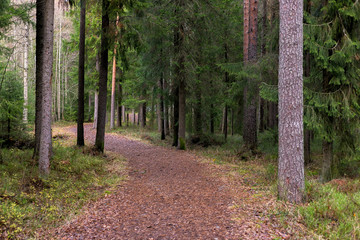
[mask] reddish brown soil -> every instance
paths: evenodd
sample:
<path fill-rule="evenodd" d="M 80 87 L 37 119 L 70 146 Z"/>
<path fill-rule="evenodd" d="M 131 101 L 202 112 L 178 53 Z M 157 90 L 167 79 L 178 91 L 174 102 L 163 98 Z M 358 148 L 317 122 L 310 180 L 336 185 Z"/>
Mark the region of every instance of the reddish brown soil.
<path fill-rule="evenodd" d="M 273 239 L 273 236 L 260 229 L 256 230 L 232 220 L 235 215 L 232 205 L 234 198 L 228 184 L 214 176 L 214 169 L 207 164 L 200 162 L 195 155 L 182 151 L 149 145 L 120 136 L 106 134 L 105 150 L 116 152 L 128 159 L 130 179 L 114 193 L 96 202 L 83 211 L 76 219 L 56 230 L 54 237 L 58 239 Z M 94 141 L 95 132 L 87 124 L 85 133 L 86 139 L 90 142 Z"/>

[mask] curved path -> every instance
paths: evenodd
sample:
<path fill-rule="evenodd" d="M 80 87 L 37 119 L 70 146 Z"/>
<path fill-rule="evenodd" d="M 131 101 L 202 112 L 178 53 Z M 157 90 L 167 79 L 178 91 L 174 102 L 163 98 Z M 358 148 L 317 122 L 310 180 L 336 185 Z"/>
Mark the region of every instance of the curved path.
<path fill-rule="evenodd" d="M 210 169 L 207 164 L 201 163 L 197 160 L 195 155 L 182 151 L 149 145 L 114 134 L 106 134 L 105 149 L 109 151 L 116 152 L 128 159 L 130 179 L 114 193 L 96 202 L 89 207 L 78 217 L 71 222 L 56 230 L 54 238 L 61 239 L 204 239 L 254 239 L 248 233 L 244 235 L 244 229 L 236 224 L 232 219 L 231 207 L 233 199 L 227 186 L 219 179 L 212 177 L 214 169 Z M 90 143 L 94 141 L 95 131 L 91 129 L 89 124 L 85 126 L 85 137 Z M 262 236 L 256 235 L 262 239 L 271 239 L 270 236 Z M 73 127 L 70 131 L 76 131 Z"/>

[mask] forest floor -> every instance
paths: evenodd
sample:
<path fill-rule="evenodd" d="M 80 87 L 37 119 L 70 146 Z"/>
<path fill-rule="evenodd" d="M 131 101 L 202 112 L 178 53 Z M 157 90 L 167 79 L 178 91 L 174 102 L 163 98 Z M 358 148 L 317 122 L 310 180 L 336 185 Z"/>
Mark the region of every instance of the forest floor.
<path fill-rule="evenodd" d="M 214 164 L 215 160 L 186 151 L 181 151 L 168 147 L 156 146 L 113 133 L 107 133 L 105 143 L 105 150 L 117 153 L 128 160 L 129 179 L 112 193 L 84 208 L 81 214 L 62 226 L 52 231 L 52 238 L 59 239 L 303 239 L 307 238 L 312 239 L 296 214 L 292 214 L 294 206 L 278 201 L 268 188 L 257 188 L 245 183 L 244 174 L 231 164 Z M 85 127 L 85 137 L 88 142 L 94 143 L 95 132 L 88 123 Z M 65 132 L 72 133 L 76 132 L 76 127 L 65 127 Z M 50 239 L 50 235 L 43 238 Z"/>

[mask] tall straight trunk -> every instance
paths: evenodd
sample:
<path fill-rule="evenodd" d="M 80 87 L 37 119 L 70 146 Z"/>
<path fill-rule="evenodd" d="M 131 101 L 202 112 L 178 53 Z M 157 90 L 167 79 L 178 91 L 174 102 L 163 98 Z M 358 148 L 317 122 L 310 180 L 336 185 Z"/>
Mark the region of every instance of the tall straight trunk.
<path fill-rule="evenodd" d="M 98 151 L 103 152 L 104 150 L 105 132 L 106 116 L 107 94 L 107 84 L 108 62 L 108 39 L 109 17 L 108 9 L 109 7 L 109 0 L 102 0 L 102 23 L 101 46 L 101 56 L 100 63 L 99 86 L 99 104 L 97 124 L 97 130 L 96 135 L 95 146 Z"/>
<path fill-rule="evenodd" d="M 58 64 L 58 68 L 57 85 L 57 120 L 61 120 L 61 57 L 62 39 L 62 17 L 60 14 L 60 24 L 59 41 L 59 47 Z"/>
<path fill-rule="evenodd" d="M 121 74 L 120 72 L 120 68 L 117 68 L 118 73 L 119 72 L 118 76 L 119 74 L 118 85 L 118 117 L 117 126 L 120 127 L 122 126 L 122 115 L 123 117 L 122 110 L 122 84 L 121 79 L 122 79 L 120 75 Z"/>
<path fill-rule="evenodd" d="M 80 3 L 81 7 L 80 22 L 80 28 L 79 51 L 79 58 L 78 81 L 78 108 L 77 131 L 77 145 L 80 146 L 84 146 L 84 125 L 83 127 L 84 119 L 84 81 L 85 77 L 84 73 L 85 69 L 85 31 L 86 9 L 85 0 L 81 0 Z"/>
<path fill-rule="evenodd" d="M 311 131 L 307 129 L 305 129 L 304 134 L 304 160 L 306 166 L 312 162 L 311 157 Z M 306 77 L 310 77 L 310 69 L 311 71 L 310 62 L 310 53 L 307 49 L 305 52 L 305 63 L 304 76 Z M 305 2 L 305 11 L 308 13 L 312 12 L 311 11 L 311 5 L 310 0 L 306 1 Z"/>
<path fill-rule="evenodd" d="M 110 125 L 110 129 L 113 129 L 115 126 L 115 97 L 116 79 L 116 47 L 114 50 L 113 62 L 112 75 L 112 83 L 111 100 L 111 110 Z"/>
<path fill-rule="evenodd" d="M 178 123 L 179 119 L 179 88 L 178 86 L 174 86 L 173 93 L 174 100 L 173 113 L 173 146 L 177 146 L 178 144 L 178 131 L 179 127 Z"/>
<path fill-rule="evenodd" d="M 304 179 L 304 158 L 303 125 L 303 0 L 280 0 L 280 28 L 279 51 L 279 150 L 278 173 L 278 191 L 280 199 L 286 200 L 293 203 L 301 203 L 304 199 L 305 182 Z"/>
<path fill-rule="evenodd" d="M 223 132 L 225 141 L 227 140 L 228 130 L 228 107 L 226 103 L 224 108 L 223 115 Z"/>
<path fill-rule="evenodd" d="M 164 73 L 161 73 L 161 76 L 159 80 L 160 90 L 160 104 L 159 102 L 160 108 L 160 124 L 161 136 L 161 140 L 164 140 L 165 138 L 165 131 L 164 114 L 164 98 L 163 94 L 164 92 L 163 85 L 164 87 L 163 78 Z"/>
<path fill-rule="evenodd" d="M 169 114 L 168 97 L 169 97 L 168 94 L 166 94 L 166 98 L 164 100 L 164 127 L 165 135 L 170 135 L 169 124 Z M 166 79 L 164 79 L 164 86 L 163 84 L 164 94 L 165 92 L 167 93 L 168 91 L 168 84 Z"/>
<path fill-rule="evenodd" d="M 225 104 L 224 115 L 223 130 L 224 128 L 223 134 L 224 132 L 224 137 L 225 141 L 227 141 L 228 129 L 228 106 L 226 102 Z M 226 43 L 224 45 L 224 51 L 225 63 L 228 63 L 228 47 Z M 230 73 L 226 72 L 225 73 L 224 79 L 226 88 L 227 89 L 229 81 L 229 74 Z M 225 35 L 227 35 L 226 33 Z"/>
<path fill-rule="evenodd" d="M 330 181 L 332 178 L 331 169 L 333 161 L 333 142 L 331 142 L 324 140 L 322 146 L 323 156 L 322 169 L 321 173 L 320 182 L 324 183 Z"/>
<path fill-rule="evenodd" d="M 23 94 L 24 98 L 23 119 L 23 121 L 26 125 L 28 122 L 28 57 L 29 39 L 29 24 L 26 24 L 25 40 L 24 49 L 24 55 L 23 59 L 24 63 L 23 78 L 24 90 Z"/>
<path fill-rule="evenodd" d="M 151 106 L 150 121 L 150 128 L 153 129 L 154 129 L 155 113 L 155 96 L 154 98 L 155 92 L 155 88 L 152 89 L 151 102 Z"/>
<path fill-rule="evenodd" d="M 146 125 L 147 108 L 147 104 L 145 101 L 142 106 L 143 110 L 142 111 L 142 126 L 145 127 Z"/>
<path fill-rule="evenodd" d="M 247 83 L 244 89 L 244 110 L 243 133 L 243 137 L 245 146 L 247 149 L 254 150 L 257 146 L 257 125 L 256 102 L 257 94 L 250 93 L 251 90 L 257 92 L 257 87 L 250 88 L 255 84 L 252 79 L 248 79 Z M 257 0 L 244 0 L 244 62 L 246 64 L 251 64 L 255 63 L 257 56 L 257 13 L 258 9 L 257 4 Z"/>
<path fill-rule="evenodd" d="M 200 74 L 197 74 L 197 80 L 195 84 L 195 97 L 196 101 L 194 105 L 194 119 L 195 135 L 199 136 L 198 137 L 202 135 L 202 115 L 201 111 L 202 109 L 202 105 L 201 78 Z"/>
<path fill-rule="evenodd" d="M 99 92 L 95 91 L 94 96 L 94 117 L 93 128 L 95 129 L 97 127 L 98 111 L 98 93 Z"/>
<path fill-rule="evenodd" d="M 184 33 L 185 31 L 183 22 L 180 20 L 177 27 L 175 31 L 175 39 L 174 44 L 175 54 L 177 57 L 177 61 L 175 73 L 175 81 L 178 86 L 179 91 L 178 92 L 179 101 L 178 108 L 178 114 L 179 112 L 178 121 L 178 139 L 177 148 L 181 150 L 185 150 L 186 146 L 186 141 L 185 137 L 186 131 L 186 110 L 185 79 L 185 73 L 184 75 L 185 67 L 184 42 Z M 184 0 L 178 0 L 179 6 L 182 7 L 185 5 Z M 178 16 L 178 13 L 174 14 Z"/>
<path fill-rule="evenodd" d="M 37 0 L 36 5 L 36 22 L 37 20 L 36 29 L 36 54 L 37 58 L 36 65 L 36 115 L 35 134 L 36 138 L 35 155 L 39 155 L 39 168 L 40 174 L 47 175 L 50 173 L 50 162 L 52 146 L 51 119 L 51 113 L 52 91 L 51 85 L 53 61 L 53 40 L 54 18 L 54 0 L 46 0 L 48 1 Z"/>
<path fill-rule="evenodd" d="M 132 110 L 133 121 L 133 125 L 137 124 L 136 123 L 136 116 L 135 109 Z"/>

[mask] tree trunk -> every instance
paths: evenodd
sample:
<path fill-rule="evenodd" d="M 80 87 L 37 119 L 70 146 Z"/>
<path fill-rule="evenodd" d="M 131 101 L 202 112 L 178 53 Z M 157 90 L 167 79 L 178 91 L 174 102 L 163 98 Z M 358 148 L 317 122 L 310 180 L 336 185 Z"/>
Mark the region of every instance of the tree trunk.
<path fill-rule="evenodd" d="M 243 132 L 243 136 L 245 147 L 246 149 L 253 150 L 257 147 L 257 125 L 256 102 L 257 94 L 249 92 L 252 91 L 257 92 L 257 87 L 250 87 L 255 84 L 252 79 L 248 79 L 247 83 L 244 89 L 244 111 Z M 257 0 L 244 0 L 244 62 L 246 64 L 251 64 L 255 63 L 257 56 L 257 11 L 258 9 L 257 4 Z"/>
<path fill-rule="evenodd" d="M 164 79 L 164 86 L 163 84 L 164 94 L 166 91 L 166 98 L 164 100 L 164 125 L 165 135 L 170 135 L 169 118 L 169 114 L 168 97 L 169 99 L 168 92 L 168 86 L 167 81 L 168 80 Z"/>
<path fill-rule="evenodd" d="M 106 116 L 107 94 L 107 84 L 108 62 L 108 39 L 109 17 L 108 9 L 109 7 L 109 0 L 103 0 L 102 5 L 102 23 L 101 46 L 101 58 L 100 63 L 99 86 L 99 104 L 97 124 L 97 130 L 96 135 L 95 146 L 98 151 L 103 152 L 104 150 Z"/>
<path fill-rule="evenodd" d="M 94 117 L 93 128 L 96 129 L 97 127 L 98 111 L 98 93 L 99 92 L 95 91 L 94 104 Z"/>
<path fill-rule="evenodd" d="M 23 95 L 24 93 L 24 100 L 23 117 L 23 121 L 26 125 L 28 122 L 28 57 L 29 39 L 29 24 L 26 24 L 25 40 L 24 49 L 24 72 L 23 76 L 24 90 Z"/>
<path fill-rule="evenodd" d="M 332 178 L 331 170 L 333 161 L 333 143 L 328 141 L 324 140 L 322 145 L 323 153 L 322 171 L 321 172 L 320 182 L 323 183 L 330 181 Z"/>
<path fill-rule="evenodd" d="M 179 119 L 179 87 L 177 86 L 173 86 L 175 87 L 173 90 L 174 103 L 173 110 L 174 108 L 173 119 L 173 146 L 177 146 L 178 144 L 178 131 L 179 127 L 178 123 Z"/>
<path fill-rule="evenodd" d="M 122 114 L 123 116 L 122 111 L 122 86 L 121 79 L 122 79 L 120 75 L 120 70 L 118 67 L 117 71 L 119 72 L 118 87 L 118 117 L 117 126 L 120 127 L 122 126 Z"/>
<path fill-rule="evenodd" d="M 60 24 L 59 41 L 59 47 L 58 64 L 58 68 L 57 85 L 57 120 L 61 120 L 61 79 L 61 57 L 62 39 L 62 17 L 60 14 Z"/>
<path fill-rule="evenodd" d="M 78 108 L 77 131 L 77 145 L 80 146 L 84 146 L 84 125 L 83 127 L 84 119 L 84 87 L 85 81 L 84 83 L 85 75 L 85 31 L 86 5 L 85 0 L 81 0 L 80 5 L 81 5 L 80 24 L 80 28 L 79 51 L 79 58 L 78 81 Z"/>
<path fill-rule="evenodd" d="M 280 0 L 280 29 L 279 52 L 279 150 L 278 183 L 278 192 L 281 199 L 294 203 L 301 203 L 304 199 L 305 182 L 304 181 L 304 153 L 303 130 L 303 35 L 303 1 L 299 0 L 292 0 L 290 1 Z"/>
<path fill-rule="evenodd" d="M 161 140 L 164 140 L 165 138 L 165 130 L 164 113 L 164 98 L 163 94 L 164 92 L 163 85 L 164 87 L 163 78 L 163 73 L 161 73 L 161 76 L 159 80 L 160 92 L 160 104 L 159 102 L 160 108 L 160 124 Z"/>
<path fill-rule="evenodd" d="M 113 62 L 112 77 L 112 83 L 111 100 L 111 110 L 110 125 L 110 129 L 113 129 L 115 126 L 115 97 L 116 79 L 116 47 L 114 50 Z"/>
<path fill-rule="evenodd" d="M 45 1 L 39 0 L 36 3 L 36 22 L 37 20 L 36 29 L 36 55 L 37 59 L 36 64 L 36 117 L 35 132 L 36 140 L 35 155 L 37 155 L 37 150 L 38 148 L 39 162 L 39 168 L 40 174 L 48 175 L 50 172 L 50 163 L 52 144 L 51 121 L 51 116 L 52 90 L 51 85 L 53 61 L 53 40 L 54 18 L 54 0 L 49 0 Z"/>

